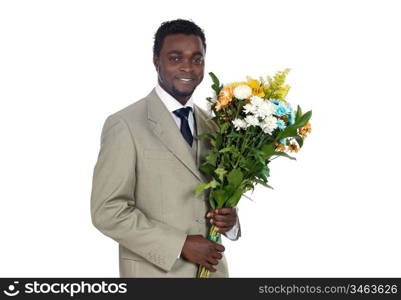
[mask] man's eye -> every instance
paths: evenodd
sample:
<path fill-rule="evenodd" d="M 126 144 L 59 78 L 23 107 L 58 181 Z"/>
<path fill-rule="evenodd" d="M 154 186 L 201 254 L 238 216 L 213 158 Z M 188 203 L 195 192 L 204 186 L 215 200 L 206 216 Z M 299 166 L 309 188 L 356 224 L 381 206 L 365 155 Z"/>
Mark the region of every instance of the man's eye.
<path fill-rule="evenodd" d="M 180 60 L 180 58 L 178 57 L 170 57 L 169 60 L 173 62 L 179 62 Z"/>
<path fill-rule="evenodd" d="M 197 64 L 202 64 L 203 62 L 203 58 L 195 58 L 194 57 L 193 62 Z"/>

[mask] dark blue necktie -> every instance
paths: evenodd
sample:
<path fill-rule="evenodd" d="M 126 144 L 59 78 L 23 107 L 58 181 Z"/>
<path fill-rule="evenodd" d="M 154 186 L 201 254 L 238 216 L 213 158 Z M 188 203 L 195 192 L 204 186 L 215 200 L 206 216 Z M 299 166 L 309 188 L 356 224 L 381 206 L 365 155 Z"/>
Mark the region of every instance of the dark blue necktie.
<path fill-rule="evenodd" d="M 190 129 L 188 120 L 189 114 L 192 108 L 188 106 L 189 107 L 184 107 L 173 111 L 174 114 L 178 116 L 181 120 L 180 130 L 184 138 L 192 148 L 193 138 L 193 137 Z"/>

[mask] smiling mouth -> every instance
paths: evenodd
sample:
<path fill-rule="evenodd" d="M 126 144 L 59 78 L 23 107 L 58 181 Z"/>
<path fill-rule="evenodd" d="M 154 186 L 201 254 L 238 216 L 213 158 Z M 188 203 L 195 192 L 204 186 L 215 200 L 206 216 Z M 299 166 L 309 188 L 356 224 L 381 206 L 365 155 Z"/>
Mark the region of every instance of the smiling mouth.
<path fill-rule="evenodd" d="M 190 78 L 177 78 L 178 80 L 185 83 L 194 82 L 194 79 Z"/>

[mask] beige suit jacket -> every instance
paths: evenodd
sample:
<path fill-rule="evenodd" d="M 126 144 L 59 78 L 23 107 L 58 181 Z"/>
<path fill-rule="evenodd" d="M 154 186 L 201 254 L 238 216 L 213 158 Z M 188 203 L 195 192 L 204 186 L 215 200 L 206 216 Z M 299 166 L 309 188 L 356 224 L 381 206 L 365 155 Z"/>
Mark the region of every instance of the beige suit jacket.
<path fill-rule="evenodd" d="M 94 169 L 91 198 L 91 217 L 94 226 L 104 234 L 119 243 L 119 265 L 121 277 L 196 277 L 197 265 L 182 258 L 176 258 L 180 254 L 187 235 L 198 235 L 207 236 L 209 227 L 205 217 L 210 208 L 203 195 L 197 199 L 194 195 L 194 188 L 199 184 L 211 181 L 197 169 L 204 160 L 210 145 L 206 139 L 197 140 L 198 154 L 195 162 L 189 146 L 182 136 L 171 114 L 153 89 L 148 96 L 109 116 L 104 123 L 101 136 L 101 144 L 97 162 Z M 216 130 L 217 126 L 200 107 L 194 104 L 194 111 L 198 135 Z M 211 277 L 228 277 L 228 269 L 224 254 Z M 237 239 L 241 234 L 239 229 Z"/>

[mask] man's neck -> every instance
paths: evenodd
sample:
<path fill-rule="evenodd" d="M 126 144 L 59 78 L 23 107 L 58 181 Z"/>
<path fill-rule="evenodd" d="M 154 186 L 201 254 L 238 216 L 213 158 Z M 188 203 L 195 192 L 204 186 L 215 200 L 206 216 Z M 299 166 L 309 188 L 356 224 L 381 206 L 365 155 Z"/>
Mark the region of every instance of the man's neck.
<path fill-rule="evenodd" d="M 178 98 L 172 95 L 174 98 L 184 106 L 185 106 L 188 101 L 190 98 L 190 96 L 185 98 Z"/>
<path fill-rule="evenodd" d="M 188 96 L 184 96 L 182 97 L 175 95 L 171 93 L 166 89 L 164 88 L 162 84 L 159 83 L 161 82 L 158 82 L 159 86 L 167 93 L 171 96 L 181 104 L 182 104 L 184 107 L 190 98 L 191 98 L 192 94 Z"/>

